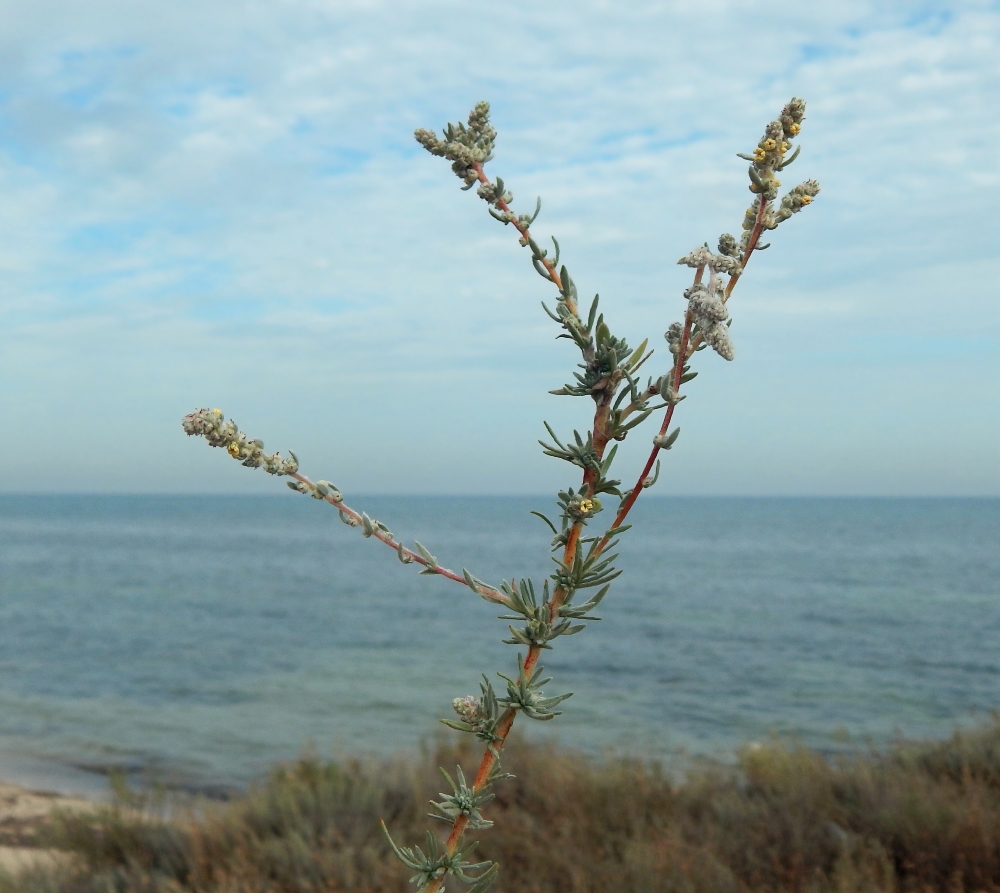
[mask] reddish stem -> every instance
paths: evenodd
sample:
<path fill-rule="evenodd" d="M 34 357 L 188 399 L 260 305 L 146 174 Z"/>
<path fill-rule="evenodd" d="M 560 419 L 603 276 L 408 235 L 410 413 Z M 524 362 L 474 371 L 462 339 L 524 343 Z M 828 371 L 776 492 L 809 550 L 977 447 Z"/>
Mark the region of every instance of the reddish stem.
<path fill-rule="evenodd" d="M 510 707 L 502 716 L 496 730 L 492 746 L 484 752 L 472 786 L 473 791 L 480 791 L 487 783 L 491 772 L 505 744 L 516 717 L 516 711 Z M 603 456 L 608 440 L 606 432 L 609 399 L 605 397 L 597 404 L 592 435 L 595 451 L 599 459 Z M 468 817 L 459 815 L 455 820 L 445 843 L 446 851 L 451 855 L 457 852 L 468 825 Z M 582 519 L 574 522 L 569 531 L 563 553 L 563 564 L 569 567 L 574 560 L 583 525 Z M 529 648 L 522 665 L 524 675 L 529 678 L 534 670 L 542 649 L 534 645 Z M 551 620 L 555 620 L 568 592 L 562 587 L 556 587 L 549 602 Z M 592 490 L 597 474 L 593 469 L 587 468 L 583 475 L 582 486 Z M 425 889 L 425 893 L 439 893 L 445 878 L 434 879 Z"/>
<path fill-rule="evenodd" d="M 468 582 L 464 576 L 439 565 L 432 565 L 418 553 L 404 547 L 393 539 L 391 535 L 376 527 L 372 536 L 379 541 L 389 546 L 412 561 L 446 578 L 460 583 L 467 586 Z M 321 498 L 360 525 L 362 521 L 361 513 L 351 508 L 341 501 L 337 501 L 331 495 Z M 491 598 L 506 604 L 508 600 L 500 591 L 488 585 L 483 583 L 478 591 L 480 594 L 488 593 Z M 316 485 L 305 476 L 298 473 L 294 473 L 289 476 L 311 487 Z"/>
<path fill-rule="evenodd" d="M 511 223 L 521 235 L 525 243 L 531 237 L 528 227 L 524 226 L 513 212 L 507 203 L 499 198 L 494 204 L 504 212 L 513 215 Z M 563 285 L 553 263 L 546 258 L 538 258 L 549 274 L 551 280 L 562 293 Z M 493 185 L 484 172 L 480 162 L 472 165 L 480 183 Z M 567 297 L 566 302 L 573 315 L 577 313 L 577 308 L 575 303 L 572 299 Z"/>
<path fill-rule="evenodd" d="M 725 291 L 725 298 L 728 299 L 754 251 L 762 233 L 768 202 L 762 198 L 755 222 L 739 272 L 731 276 Z M 660 448 L 654 445 L 635 486 L 620 508 L 611 529 L 617 529 L 621 525 L 633 506 L 642 490 L 642 484 L 647 478 L 653 466 Z M 689 357 L 690 330 L 693 320 L 687 314 L 680 348 L 674 370 L 674 391 L 679 392 L 684 363 Z M 671 404 L 667 410 L 659 432 L 660 436 L 664 436 L 671 422 L 676 404 Z M 599 554 L 606 546 L 610 538 L 606 535 L 598 543 L 595 551 Z M 694 278 L 694 284 L 698 284 L 702 278 L 705 267 L 699 267 Z"/>

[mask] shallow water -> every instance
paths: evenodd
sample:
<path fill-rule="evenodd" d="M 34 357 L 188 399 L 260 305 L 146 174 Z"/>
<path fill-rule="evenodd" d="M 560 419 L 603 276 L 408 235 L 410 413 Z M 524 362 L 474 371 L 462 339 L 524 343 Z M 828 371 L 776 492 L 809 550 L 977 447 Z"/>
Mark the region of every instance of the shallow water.
<path fill-rule="evenodd" d="M 456 695 L 477 692 L 480 674 L 517 668 L 498 611 L 462 586 L 401 566 L 388 549 L 343 527 L 328 506 L 290 494 L 285 497 L 0 497 L 0 773 L 52 772 L 53 786 L 67 788 L 72 766 L 151 772 L 173 784 L 239 786 L 311 743 L 323 754 L 378 754 L 413 750 L 430 736 Z M 533 736 L 554 736 L 583 749 L 665 757 L 685 752 L 719 755 L 774 731 L 826 750 L 845 746 L 844 735 L 881 744 L 896 736 L 942 736 L 1000 706 L 1000 499 L 710 499 L 650 498 L 634 512 L 635 527 L 622 538 L 621 576 L 598 613 L 605 619 L 546 654 L 547 693 L 575 692 L 554 723 L 525 723 Z M 379 497 L 355 501 L 409 542 L 419 538 L 450 568 L 468 567 L 484 580 L 549 572 L 546 529 L 528 510 L 545 506 L 545 499 Z"/>

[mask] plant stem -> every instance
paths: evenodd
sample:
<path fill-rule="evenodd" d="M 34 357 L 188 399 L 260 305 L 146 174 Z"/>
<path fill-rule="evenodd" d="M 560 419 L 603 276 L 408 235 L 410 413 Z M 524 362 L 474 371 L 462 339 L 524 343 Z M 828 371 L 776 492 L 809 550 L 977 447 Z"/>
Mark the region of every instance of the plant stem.
<path fill-rule="evenodd" d="M 660 447 L 655 444 L 641 473 L 629 496 L 622 502 L 611 529 L 619 528 L 644 489 L 642 485 L 651 471 Z M 673 370 L 673 391 L 679 392 L 685 360 L 687 353 L 693 319 L 690 313 L 685 315 L 685 323 L 675 365 Z M 673 403 L 668 407 L 658 435 L 663 436 L 667 431 L 677 404 Z M 600 554 L 608 544 L 610 536 L 606 534 L 595 547 L 595 554 Z M 699 268 L 694 281 L 699 282 L 704 268 Z"/>
<path fill-rule="evenodd" d="M 728 300 L 759 241 L 763 228 L 763 223 L 770 202 L 762 199 L 757 214 L 756 219 L 739 272 L 733 274 L 728 281 L 723 300 Z M 635 486 L 620 508 L 611 530 L 617 529 L 621 525 L 641 493 L 643 483 L 650 473 L 660 448 L 654 445 Z M 693 321 L 689 312 L 685 317 L 685 323 L 682 339 L 674 369 L 674 391 L 679 392 L 684 364 L 701 341 L 700 334 L 689 345 L 691 328 Z M 671 421 L 676 403 L 668 407 L 659 432 L 660 437 L 665 434 Z M 600 540 L 595 549 L 595 554 L 600 554 L 609 542 L 607 534 Z M 694 279 L 695 286 L 701 282 L 705 267 L 698 267 Z"/>
<path fill-rule="evenodd" d="M 372 536 L 383 543 L 405 556 L 413 562 L 421 565 L 439 575 L 468 587 L 468 582 L 464 576 L 439 565 L 432 565 L 418 553 L 406 548 L 393 539 L 392 535 L 376 527 Z M 354 526 L 359 526 L 363 523 L 361 513 L 351 508 L 341 501 L 337 501 L 331 496 L 320 497 L 346 516 L 358 523 Z M 503 603 L 507 602 L 506 596 L 497 589 L 479 581 L 481 585 L 479 592 L 487 592 Z M 295 472 L 289 476 L 311 487 L 316 486 L 308 477 Z"/>
<path fill-rule="evenodd" d="M 501 199 L 496 202 L 496 206 L 505 212 L 513 215 L 512 224 L 521 235 L 527 245 L 527 239 L 531 238 L 528 227 L 524 226 L 513 212 L 507 203 Z M 561 279 L 555 268 L 554 264 L 546 258 L 539 258 L 556 287 L 562 292 L 563 286 Z M 471 166 L 475 172 L 480 183 L 493 185 L 485 174 L 481 163 L 476 163 Z M 575 315 L 577 312 L 576 302 L 567 296 L 566 301 L 568 307 Z"/>
<path fill-rule="evenodd" d="M 478 792 L 486 783 L 510 732 L 516 717 L 516 710 L 508 708 L 502 716 L 495 732 L 495 739 L 483 754 L 472 788 Z M 605 394 L 598 403 L 595 413 L 592 435 L 594 447 L 598 460 L 602 459 L 608 442 L 607 425 L 611 395 Z M 563 553 L 563 564 L 569 566 L 574 559 L 583 527 L 583 519 L 578 519 L 571 526 Z M 448 853 L 453 856 L 459 848 L 468 824 L 468 818 L 463 815 L 455 819 L 445 844 Z M 568 593 L 564 587 L 556 587 L 549 602 L 550 621 L 555 621 Z M 529 678 L 534 669 L 542 650 L 539 646 L 531 645 L 523 663 L 523 672 Z M 588 467 L 584 472 L 581 487 L 592 488 L 598 472 Z M 430 881 L 423 893 L 438 893 L 444 882 L 444 877 Z"/>

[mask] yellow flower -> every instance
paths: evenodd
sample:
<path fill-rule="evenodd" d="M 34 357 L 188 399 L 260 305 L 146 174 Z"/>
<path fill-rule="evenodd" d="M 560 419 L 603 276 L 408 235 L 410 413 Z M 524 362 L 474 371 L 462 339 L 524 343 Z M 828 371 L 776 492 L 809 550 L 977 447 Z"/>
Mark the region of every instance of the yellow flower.
<path fill-rule="evenodd" d="M 801 198 L 801 204 L 806 205 L 810 204 L 813 200 L 811 196 L 806 195 Z"/>
<path fill-rule="evenodd" d="M 753 150 L 753 156 L 756 161 L 760 161 L 764 159 L 766 153 L 762 148 L 758 147 Z"/>
<path fill-rule="evenodd" d="M 579 504 L 580 511 L 583 513 L 587 513 L 591 512 L 595 508 L 593 500 L 589 499 L 582 499 Z"/>
<path fill-rule="evenodd" d="M 227 446 L 227 451 L 231 456 L 235 458 L 239 457 L 240 453 L 240 448 L 239 444 L 235 440 Z"/>
<path fill-rule="evenodd" d="M 764 141 L 763 148 L 768 151 L 773 150 L 777 145 L 775 140 L 770 138 Z"/>
<path fill-rule="evenodd" d="M 796 123 L 792 123 L 788 128 L 789 134 L 793 136 L 798 134 L 801 130 L 801 126 Z"/>

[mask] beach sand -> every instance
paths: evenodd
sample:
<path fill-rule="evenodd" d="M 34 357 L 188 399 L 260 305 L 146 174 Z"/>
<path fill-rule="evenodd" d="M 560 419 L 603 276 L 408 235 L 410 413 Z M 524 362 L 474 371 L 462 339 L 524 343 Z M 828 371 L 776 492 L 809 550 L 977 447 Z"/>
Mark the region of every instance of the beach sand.
<path fill-rule="evenodd" d="M 97 802 L 78 796 L 37 791 L 0 781 L 0 869 L 15 872 L 41 862 L 51 862 L 63 857 L 58 851 L 47 849 L 40 845 L 40 833 L 50 819 L 53 810 L 84 811 L 95 809 Z"/>

